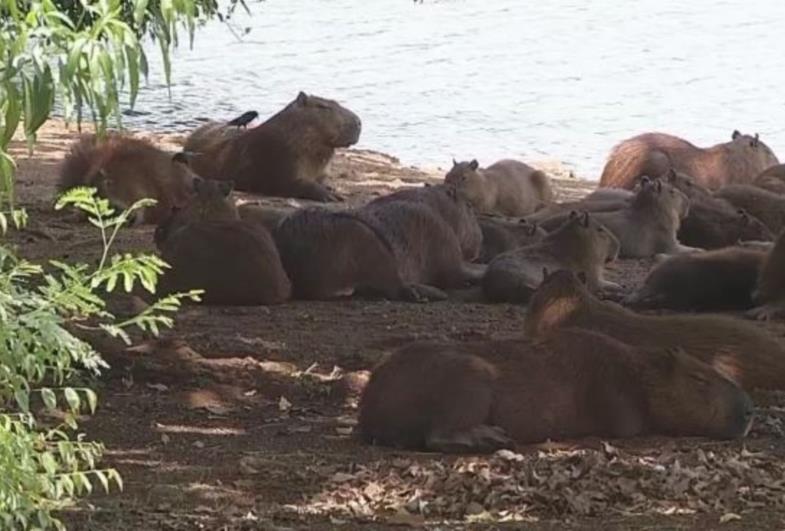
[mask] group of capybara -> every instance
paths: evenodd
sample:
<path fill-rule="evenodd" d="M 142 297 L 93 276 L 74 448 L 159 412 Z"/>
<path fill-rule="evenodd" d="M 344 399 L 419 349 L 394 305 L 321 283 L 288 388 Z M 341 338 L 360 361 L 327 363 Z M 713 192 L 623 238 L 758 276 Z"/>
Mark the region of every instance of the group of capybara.
<path fill-rule="evenodd" d="M 751 426 L 753 407 L 748 390 L 785 388 L 785 347 L 754 323 L 737 316 L 675 312 L 744 311 L 747 318 L 770 319 L 785 313 L 785 167 L 759 138 L 734 131 L 730 141 L 704 149 L 665 133 L 648 133 L 621 142 L 612 150 L 596 190 L 578 201 L 556 203 L 548 175 L 520 161 L 505 159 L 483 168 L 476 160 L 453 162 L 442 183 L 400 190 L 353 208 L 336 208 L 342 199 L 326 182 L 325 171 L 336 149 L 354 145 L 360 137 L 361 119 L 335 101 L 301 93 L 281 111 L 254 127 L 254 110 L 228 122 L 211 122 L 190 133 L 181 152 L 169 154 L 150 143 L 117 133 L 80 138 L 62 164 L 59 189 L 90 185 L 120 209 L 148 196 L 158 201 L 138 214 L 136 222 L 156 224 L 155 244 L 170 267 L 161 280 L 162 293 L 203 288 L 205 305 L 273 305 L 292 299 L 332 299 L 349 296 L 418 302 L 459 299 L 473 290 L 486 301 L 527 304 L 520 339 L 501 341 L 409 344 L 387 355 L 374 370 L 360 400 L 358 432 L 364 440 L 376 444 L 450 452 L 490 451 L 520 443 L 586 436 L 625 437 L 647 434 L 732 438 L 745 436 Z M 605 266 L 620 258 L 653 258 L 656 263 L 641 287 L 632 293 L 605 279 Z M 233 189 L 268 196 L 291 197 L 336 204 L 292 209 L 234 203 Z M 670 310 L 665 314 L 637 313 L 645 309 Z"/>

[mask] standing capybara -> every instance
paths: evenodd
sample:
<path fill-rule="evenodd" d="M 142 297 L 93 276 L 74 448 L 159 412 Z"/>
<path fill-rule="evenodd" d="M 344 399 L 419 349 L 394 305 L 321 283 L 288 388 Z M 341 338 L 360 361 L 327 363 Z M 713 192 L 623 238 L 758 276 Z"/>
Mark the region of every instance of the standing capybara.
<path fill-rule="evenodd" d="M 773 246 L 768 252 L 761 270 L 754 296 L 755 303 L 761 305 L 747 312 L 749 316 L 757 319 L 764 320 L 782 317 L 785 313 L 785 230 L 777 238 Z"/>
<path fill-rule="evenodd" d="M 283 268 L 275 243 L 267 230 L 261 226 L 241 221 L 230 197 L 231 186 L 224 182 L 196 179 L 195 184 L 196 191 L 191 202 L 182 209 L 173 209 L 169 217 L 156 229 L 155 240 L 163 259 L 172 267 L 163 274 L 158 290 L 164 294 L 203 289 L 203 303 L 215 305 L 265 305 L 281 303 L 289 298 L 291 289 L 290 282 Z"/>
<path fill-rule="evenodd" d="M 481 215 L 478 219 L 482 235 L 482 248 L 478 259 L 478 263 L 487 263 L 500 254 L 541 241 L 548 233 L 535 222 L 530 222 L 523 218 L 510 218 L 501 216 Z"/>
<path fill-rule="evenodd" d="M 778 163 L 777 158 L 769 147 L 759 140 L 758 136 L 748 136 L 734 130 L 731 141 L 706 148 L 700 148 L 685 140 L 671 135 L 660 133 L 646 133 L 624 141 L 614 147 L 607 161 L 600 180 L 600 186 L 632 189 L 639 178 L 645 175 L 654 176 L 663 174 L 671 169 L 690 175 L 699 184 L 713 190 L 731 183 L 749 183 L 764 170 Z"/>
<path fill-rule="evenodd" d="M 417 188 L 408 188 L 377 198 L 370 202 L 371 206 L 394 201 L 408 201 L 420 203 L 426 205 L 432 209 L 434 213 L 441 217 L 454 232 L 460 244 L 464 259 L 468 261 L 473 261 L 477 259 L 480 253 L 483 236 L 476 217 L 469 203 L 453 187 L 442 184 L 438 185 L 427 185 Z"/>
<path fill-rule="evenodd" d="M 496 302 L 513 302 L 526 303 L 535 289 L 542 281 L 544 270 L 568 269 L 573 271 L 585 273 L 593 290 L 618 289 L 619 285 L 603 280 L 604 265 L 617 258 L 620 246 L 614 235 L 597 222 L 587 213 L 579 213 L 573 211 L 561 227 L 549 234 L 539 242 L 503 253 L 495 257 L 489 264 L 482 281 L 483 293 L 488 300 Z"/>
<path fill-rule="evenodd" d="M 780 194 L 785 194 L 785 164 L 777 164 L 765 170 L 754 179 L 753 183 L 754 185 L 772 192 Z"/>
<path fill-rule="evenodd" d="M 648 350 L 631 347 L 603 335 L 581 330 L 566 330 L 542 342 L 500 341 L 476 345 L 456 344 L 414 343 L 390 354 L 375 368 L 360 400 L 358 430 L 366 443 L 443 452 L 487 452 L 522 444 L 591 436 L 622 438 L 651 434 L 727 439 L 745 436 L 752 422 L 753 404 L 745 392 L 704 363 L 675 349 Z"/>
<path fill-rule="evenodd" d="M 785 349 L 777 340 L 755 326 L 740 319 L 716 315 L 674 315 L 662 316 L 640 315 L 614 303 L 597 299 L 571 271 L 562 270 L 548 275 L 531 298 L 524 323 L 524 330 L 528 337 L 536 338 L 558 333 L 560 329 L 577 327 L 606 334 L 625 343 L 642 348 L 681 348 L 687 353 L 701 360 L 744 388 L 785 389 Z"/>
<path fill-rule="evenodd" d="M 722 188 L 715 193 L 716 197 L 726 200 L 734 206 L 747 212 L 759 220 L 775 234 L 779 234 L 785 227 L 785 196 L 751 185 L 729 185 Z"/>
<path fill-rule="evenodd" d="M 358 141 L 361 130 L 361 120 L 352 112 L 334 101 L 302 93 L 282 110 L 258 126 L 245 130 L 233 127 L 228 135 L 226 127 L 198 130 L 185 142 L 185 150 L 193 154 L 192 165 L 197 174 L 214 178 L 234 180 L 238 190 L 273 196 L 292 197 L 321 201 L 331 201 L 339 198 L 323 184 L 327 165 L 337 148 L 351 146 Z"/>
<path fill-rule="evenodd" d="M 739 309 L 749 309 L 753 303 L 752 298 L 766 253 L 760 250 L 729 247 L 724 249 L 673 256 L 658 264 L 650 271 L 641 288 L 626 299 L 625 303 L 638 308 L 662 308 L 685 311 L 717 311 Z"/>
<path fill-rule="evenodd" d="M 181 206 L 189 200 L 194 174 L 189 167 L 185 156 L 181 153 L 172 154 L 164 152 L 145 140 L 112 133 L 101 139 L 93 135 L 85 135 L 72 146 L 60 168 L 58 190 L 63 191 L 79 186 L 95 187 L 100 195 L 108 200 L 114 207 L 123 210 L 141 199 L 150 198 L 157 200 L 157 205 L 147 207 L 136 213 L 135 223 L 157 223 L 166 218 L 173 207 Z"/>
<path fill-rule="evenodd" d="M 457 188 L 479 213 L 488 214 L 497 214 L 514 217 L 522 217 L 533 213 L 539 208 L 552 202 L 553 195 L 549 178 L 544 173 L 516 160 L 504 159 L 482 170 L 477 161 L 463 162 L 453 161 L 453 168 L 445 175 L 445 183 Z"/>

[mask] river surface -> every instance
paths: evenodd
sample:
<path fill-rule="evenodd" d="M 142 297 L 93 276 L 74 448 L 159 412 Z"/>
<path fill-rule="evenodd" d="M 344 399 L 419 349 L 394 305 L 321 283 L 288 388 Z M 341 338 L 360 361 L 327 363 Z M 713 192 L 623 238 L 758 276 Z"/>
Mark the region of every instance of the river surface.
<path fill-rule="evenodd" d="M 137 102 L 138 115 L 126 117 L 126 125 L 164 130 L 185 130 L 207 117 L 226 119 L 251 108 L 268 117 L 302 90 L 338 100 L 362 116 L 363 132 L 359 146 L 387 152 L 409 164 L 446 167 L 452 159 L 478 158 L 484 166 L 501 157 L 563 161 L 582 177 L 597 179 L 609 149 L 618 141 L 643 131 L 669 131 L 703 146 L 728 140 L 733 129 L 756 133 L 785 159 L 785 0 L 605 0 L 594 2 L 583 0 L 463 0 L 415 3 L 410 0 L 269 0 L 260 4 L 249 0 L 250 16 L 240 12 L 230 24 L 211 23 L 198 30 L 193 48 L 182 47 L 175 53 L 171 99 L 163 83 L 155 48 L 150 47 L 151 75 Z M 247 26 L 251 32 L 238 38 Z"/>

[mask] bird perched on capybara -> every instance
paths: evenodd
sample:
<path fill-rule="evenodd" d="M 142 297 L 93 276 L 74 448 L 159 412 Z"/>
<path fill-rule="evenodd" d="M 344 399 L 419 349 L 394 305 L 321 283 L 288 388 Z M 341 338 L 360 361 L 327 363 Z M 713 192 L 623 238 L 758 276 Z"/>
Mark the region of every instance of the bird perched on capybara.
<path fill-rule="evenodd" d="M 482 235 L 482 248 L 477 262 L 487 263 L 500 254 L 518 248 L 527 246 L 542 240 L 548 233 L 535 222 L 530 222 L 523 218 L 511 218 L 503 216 L 481 215 L 478 219 Z"/>
<path fill-rule="evenodd" d="M 561 227 L 547 235 L 539 242 L 503 253 L 495 257 L 489 264 L 482 282 L 483 293 L 488 300 L 495 302 L 513 302 L 526 303 L 533 292 L 542 281 L 544 269 L 552 270 L 567 269 L 585 273 L 592 289 L 596 290 L 609 289 L 618 289 L 618 285 L 604 280 L 603 275 L 605 264 L 616 259 L 620 248 L 617 238 L 587 213 L 580 213 L 573 211 Z"/>
<path fill-rule="evenodd" d="M 291 284 L 283 268 L 275 243 L 267 230 L 259 225 L 241 221 L 230 197 L 231 188 L 228 183 L 198 179 L 194 181 L 196 190 L 192 202 L 181 209 L 174 209 L 168 218 L 156 230 L 155 239 L 163 259 L 172 267 L 164 273 L 159 285 L 159 292 L 172 293 L 200 289 L 205 290 L 202 299 L 205 304 L 220 305 L 269 305 L 283 302 L 290 297 Z"/>
<path fill-rule="evenodd" d="M 718 250 L 672 256 L 657 265 L 650 271 L 641 288 L 626 299 L 624 303 L 638 308 L 661 308 L 685 311 L 716 311 L 749 309 L 753 304 L 752 298 L 766 254 L 764 251 L 737 247 L 729 247 Z"/>
<path fill-rule="evenodd" d="M 606 334 L 623 342 L 641 348 L 655 347 L 678 348 L 706 363 L 744 388 L 785 389 L 785 349 L 776 339 L 752 324 L 736 318 L 716 315 L 688 315 L 682 314 L 662 316 L 641 315 L 614 303 L 597 299 L 572 271 L 561 270 L 548 275 L 531 298 L 524 322 L 526 337 L 537 338 L 559 333 L 559 329 L 576 327 Z"/>
<path fill-rule="evenodd" d="M 424 204 L 431 208 L 435 214 L 441 217 L 454 232 L 460 244 L 464 259 L 468 261 L 474 261 L 479 256 L 483 238 L 481 230 L 476 217 L 469 203 L 452 187 L 444 184 L 434 185 L 427 184 L 421 187 L 403 189 L 377 198 L 371 201 L 370 205 L 376 205 L 394 201 L 409 201 Z"/>
<path fill-rule="evenodd" d="M 639 178 L 645 175 L 654 176 L 661 175 L 671 169 L 690 175 L 699 184 L 713 190 L 730 183 L 749 183 L 764 170 L 778 163 L 777 158 L 770 148 L 759 139 L 758 135 L 750 136 L 734 131 L 731 141 L 706 148 L 700 148 L 683 139 L 665 133 L 648 133 L 636 136 L 620 143 L 612 149 L 601 176 L 600 186 L 632 189 Z"/>
<path fill-rule="evenodd" d="M 522 217 L 533 213 L 539 208 L 552 202 L 553 195 L 549 178 L 541 171 L 535 169 L 520 161 L 505 159 L 497 162 L 486 168 L 481 169 L 477 160 L 459 162 L 453 161 L 453 166 L 445 177 L 445 183 L 457 188 L 479 213 L 490 214 L 497 214 L 514 217 Z"/>
<path fill-rule="evenodd" d="M 753 185 L 728 185 L 715 192 L 716 197 L 726 200 L 734 206 L 744 210 L 759 220 L 775 234 L 779 234 L 785 227 L 785 196 Z"/>
<path fill-rule="evenodd" d="M 84 135 L 72 145 L 59 170 L 58 191 L 63 191 L 79 186 L 95 187 L 100 195 L 108 200 L 114 207 L 122 210 L 145 198 L 155 199 L 158 204 L 142 209 L 134 218 L 135 223 L 157 223 L 163 220 L 175 206 L 181 206 L 189 200 L 194 174 L 189 167 L 186 158 L 180 153 L 173 154 L 165 152 L 145 140 L 111 132 L 104 138 L 99 138 L 95 135 Z"/>
<path fill-rule="evenodd" d="M 774 193 L 785 194 L 785 164 L 778 164 L 768 168 L 758 175 L 753 181 L 754 185 Z"/>
<path fill-rule="evenodd" d="M 593 436 L 621 438 L 644 435 L 699 436 L 727 439 L 745 436 L 752 422 L 753 404 L 745 392 L 704 363 L 676 349 L 638 349 L 591 331 L 565 330 L 541 342 L 499 341 L 473 345 L 459 344 L 414 343 L 390 354 L 374 369 L 360 400 L 358 430 L 366 443 L 443 452 L 486 452 L 528 443 Z"/>
<path fill-rule="evenodd" d="M 246 128 L 248 124 L 249 124 L 259 116 L 259 113 L 256 111 L 248 111 L 226 123 L 230 126 Z"/>
<path fill-rule="evenodd" d="M 336 148 L 351 146 L 358 141 L 361 130 L 361 120 L 352 112 L 334 101 L 301 92 L 297 97 L 282 110 L 254 128 L 243 130 L 235 127 L 227 134 L 227 127 L 197 130 L 185 142 L 185 150 L 193 153 L 192 166 L 197 173 L 206 177 L 234 180 L 238 190 L 272 196 L 292 197 L 321 201 L 330 201 L 340 199 L 324 185 L 326 167 L 333 156 Z"/>
<path fill-rule="evenodd" d="M 777 238 L 773 246 L 767 253 L 764 263 L 761 269 L 757 287 L 754 293 L 754 300 L 759 306 L 749 311 L 748 316 L 762 320 L 782 317 L 785 313 L 785 230 Z"/>

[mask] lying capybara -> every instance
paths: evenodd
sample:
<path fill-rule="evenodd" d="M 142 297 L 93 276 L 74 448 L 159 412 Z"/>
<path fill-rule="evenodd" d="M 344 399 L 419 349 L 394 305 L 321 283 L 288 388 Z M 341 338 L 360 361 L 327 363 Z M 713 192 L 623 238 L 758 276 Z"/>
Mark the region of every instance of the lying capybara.
<path fill-rule="evenodd" d="M 500 341 L 474 345 L 460 344 L 414 343 L 390 354 L 375 368 L 359 402 L 359 435 L 368 443 L 443 452 L 487 452 L 522 444 L 594 436 L 620 438 L 657 434 L 676 436 L 702 436 L 720 439 L 744 437 L 752 424 L 753 404 L 745 392 L 704 363 L 676 349 L 647 350 L 631 347 L 603 335 L 583 330 L 566 330 L 546 340 L 534 343 L 522 340 Z"/>
<path fill-rule="evenodd" d="M 482 248 L 477 262 L 487 263 L 500 254 L 515 249 L 533 244 L 542 240 L 548 233 L 535 222 L 529 222 L 524 218 L 511 218 L 499 216 L 480 215 L 478 219 L 482 236 Z"/>
<path fill-rule="evenodd" d="M 294 197 L 319 201 L 330 201 L 340 199 L 324 185 L 325 169 L 337 148 L 351 146 L 358 141 L 361 130 L 361 120 L 352 112 L 334 101 L 302 93 L 282 110 L 256 127 L 245 130 L 232 126 L 230 135 L 226 133 L 228 127 L 197 131 L 186 141 L 185 150 L 193 153 L 192 167 L 198 174 L 214 178 L 234 180 L 238 190 L 273 196 Z"/>
<path fill-rule="evenodd" d="M 473 261 L 478 258 L 482 245 L 483 236 L 476 217 L 469 203 L 453 187 L 442 184 L 436 185 L 425 185 L 421 187 L 403 189 L 375 199 L 369 203 L 374 206 L 392 201 L 408 201 L 420 203 L 429 206 L 437 215 L 441 217 L 454 232 L 460 244 L 464 259 L 468 261 Z"/>
<path fill-rule="evenodd" d="M 570 212 L 575 210 L 579 211 L 588 212 L 593 214 L 601 212 L 612 212 L 626 208 L 631 202 L 631 198 L 634 194 L 629 197 L 618 197 L 614 198 L 608 197 L 595 196 L 591 195 L 579 200 L 552 204 L 539 210 L 533 214 L 525 217 L 526 220 L 533 223 L 543 223 L 552 230 L 559 225 Z"/>
<path fill-rule="evenodd" d="M 753 183 L 754 185 L 772 192 L 780 194 L 785 194 L 785 164 L 777 164 L 766 169 L 754 179 Z"/>
<path fill-rule="evenodd" d="M 166 294 L 203 289 L 202 301 L 206 304 L 219 305 L 269 305 L 283 302 L 290 297 L 291 284 L 284 270 L 275 243 L 269 233 L 264 227 L 240 220 L 229 194 L 231 190 L 228 182 L 206 181 L 196 178 L 195 183 L 196 192 L 191 202 L 182 209 L 173 209 L 169 217 L 156 229 L 155 240 L 163 259 L 172 267 L 164 273 L 159 284 L 159 292 Z"/>
<path fill-rule="evenodd" d="M 750 183 L 756 176 L 769 167 L 778 163 L 777 158 L 769 147 L 759 140 L 758 136 L 743 135 L 737 131 L 733 131 L 731 142 L 722 143 L 708 148 L 700 148 L 685 140 L 671 135 L 660 133 L 647 133 L 625 140 L 613 148 L 601 176 L 600 186 L 632 189 L 639 178 L 645 175 L 654 176 L 661 175 L 671 169 L 690 175 L 699 184 L 713 190 L 731 183 Z"/>
<path fill-rule="evenodd" d="M 775 234 L 779 234 L 785 227 L 785 196 L 751 185 L 729 185 L 722 188 L 715 193 L 716 197 L 726 200 L 735 207 L 743 209 L 751 215 L 758 219 Z"/>
<path fill-rule="evenodd" d="M 716 315 L 676 315 L 660 316 L 640 315 L 617 304 L 596 299 L 572 271 L 561 270 L 547 276 L 531 298 L 524 322 L 526 337 L 537 338 L 559 333 L 559 329 L 576 327 L 606 334 L 623 342 L 640 348 L 681 348 L 687 353 L 701 360 L 744 388 L 785 389 L 785 350 L 777 340 L 755 326 L 740 319 Z M 703 384 L 698 380 L 695 385 Z"/>
<path fill-rule="evenodd" d="M 777 238 L 773 246 L 766 254 L 765 260 L 761 269 L 757 287 L 754 294 L 754 302 L 759 305 L 748 312 L 749 316 L 758 319 L 765 320 L 782 317 L 785 313 L 785 230 Z"/>
<path fill-rule="evenodd" d="M 120 210 L 126 209 L 139 200 L 146 198 L 157 199 L 157 204 L 143 209 L 134 216 L 135 223 L 157 223 L 166 218 L 173 207 L 183 205 L 189 200 L 194 174 L 189 167 L 185 156 L 181 153 L 173 154 L 162 151 L 148 141 L 120 134 L 111 133 L 101 140 L 94 135 L 85 135 L 73 145 L 60 167 L 58 188 L 60 192 L 79 186 L 95 187 L 100 195 L 109 200 L 110 204 Z"/>
<path fill-rule="evenodd" d="M 753 305 L 752 298 L 766 253 L 759 250 L 730 247 L 724 249 L 673 256 L 658 264 L 650 271 L 641 288 L 626 299 L 625 303 L 638 308 L 661 308 L 685 311 L 714 311 L 748 309 Z"/>
<path fill-rule="evenodd" d="M 544 173 L 516 160 L 504 159 L 482 170 L 476 160 L 465 162 L 453 162 L 453 168 L 445 175 L 445 183 L 457 188 L 480 214 L 498 214 L 513 217 L 522 217 L 533 213 L 539 208 L 552 202 L 553 194 L 549 178 Z"/>
<path fill-rule="evenodd" d="M 585 273 L 593 290 L 618 289 L 618 285 L 604 280 L 603 276 L 605 264 L 616 259 L 620 248 L 617 238 L 587 213 L 580 213 L 573 211 L 561 227 L 546 236 L 539 242 L 503 253 L 495 257 L 489 264 L 482 282 L 483 293 L 488 300 L 495 302 L 511 302 L 526 303 L 536 288 L 541 283 L 545 269 L 554 270 L 565 268 L 573 271 Z"/>

